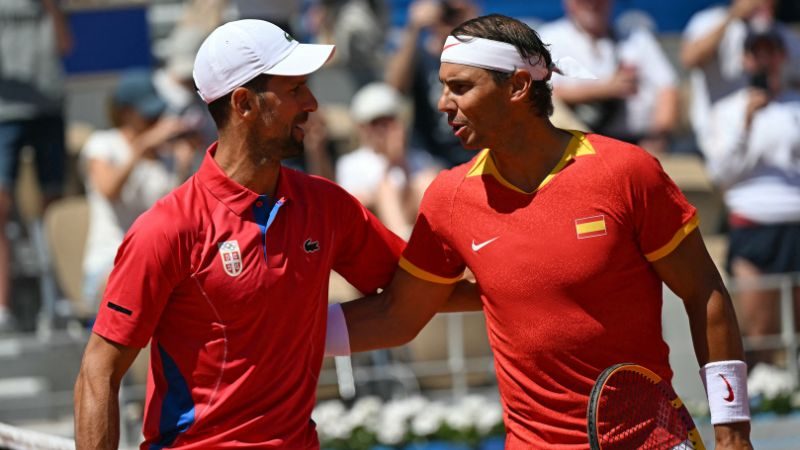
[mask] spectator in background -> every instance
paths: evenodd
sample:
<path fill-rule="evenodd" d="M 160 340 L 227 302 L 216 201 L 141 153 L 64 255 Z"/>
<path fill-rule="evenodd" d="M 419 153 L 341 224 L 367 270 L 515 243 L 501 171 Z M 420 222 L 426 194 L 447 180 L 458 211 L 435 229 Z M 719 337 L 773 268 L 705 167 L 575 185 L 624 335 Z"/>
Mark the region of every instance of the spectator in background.
<path fill-rule="evenodd" d="M 81 160 L 87 176 L 86 183 L 90 213 L 89 228 L 83 265 L 84 273 L 84 300 L 91 303 L 90 308 L 95 310 L 119 246 L 125 233 L 137 217 L 189 176 L 196 148 L 184 138 L 189 130 L 181 120 L 173 117 L 161 117 L 168 106 L 156 92 L 151 80 L 152 73 L 142 70 L 132 70 L 123 74 L 110 99 L 110 120 L 114 128 L 96 131 L 89 139 L 81 153 Z"/>
<path fill-rule="evenodd" d="M 775 13 L 778 0 L 733 0 L 730 6 L 716 6 L 698 12 L 690 19 L 684 33 L 681 60 L 684 66 L 690 70 L 691 101 L 689 113 L 692 125 L 698 144 L 702 147 L 707 140 L 702 137 L 707 131 L 707 123 L 712 105 L 721 99 L 747 86 L 747 76 L 743 69 L 742 47 L 748 28 L 763 30 L 771 26 L 781 34 L 788 59 L 785 65 L 787 75 L 795 86 L 800 85 L 800 37 L 786 26 L 775 21 Z M 706 152 L 713 149 L 702 149 Z"/>
<path fill-rule="evenodd" d="M 376 80 L 382 75 L 385 59 L 384 51 L 388 24 L 387 16 L 388 12 L 384 0 L 315 0 L 307 15 L 307 25 L 317 42 L 324 44 L 335 44 L 338 48 L 331 63 L 345 67 L 356 88 Z"/>
<path fill-rule="evenodd" d="M 578 118 L 593 131 L 638 145 L 655 154 L 662 154 L 668 150 L 669 137 L 677 122 L 678 114 L 677 75 L 656 39 L 646 27 L 631 27 L 623 33 L 611 24 L 612 0 L 564 0 L 566 17 L 540 27 L 540 34 L 543 41 L 549 45 L 554 60 L 568 56 L 576 59 L 596 75 L 597 81 L 564 77 L 556 73 L 552 76 L 553 94 L 570 107 Z"/>
<path fill-rule="evenodd" d="M 779 327 L 777 292 L 756 287 L 748 289 L 747 284 L 764 274 L 800 272 L 800 92 L 787 86 L 784 74 L 788 61 L 787 51 L 780 27 L 752 32 L 745 38 L 742 65 L 751 85 L 743 87 L 718 101 L 712 108 L 704 148 L 710 175 L 723 191 L 725 202 L 730 212 L 728 270 L 735 279 L 742 283 L 738 297 L 744 334 L 755 337 L 778 333 Z M 772 355 L 768 352 L 753 353 L 751 363 L 768 360 Z M 795 312 L 800 320 L 800 302 L 795 294 Z"/>
<path fill-rule="evenodd" d="M 415 0 L 410 6 L 406 27 L 399 47 L 388 63 L 385 76 L 386 82 L 402 93 L 411 97 L 413 101 L 413 125 L 412 144 L 427 151 L 450 166 L 465 162 L 473 156 L 463 149 L 447 121 L 447 117 L 438 110 L 437 103 L 442 89 L 439 80 L 440 57 L 444 42 L 452 28 L 464 21 L 477 15 L 477 8 L 470 0 Z"/>
<path fill-rule="evenodd" d="M 364 205 L 375 213 L 385 226 L 402 237 L 408 238 L 424 191 L 436 175 L 438 169 L 433 159 L 427 152 L 408 148 L 406 125 L 402 119 L 403 105 L 401 95 L 388 84 L 375 82 L 364 87 L 355 94 L 351 106 L 351 114 L 358 127 L 359 148 L 339 158 L 336 165 L 336 181 L 359 200 Z"/>
<path fill-rule="evenodd" d="M 164 66 L 153 74 L 153 82 L 158 94 L 166 103 L 165 116 L 179 118 L 192 132 L 191 136 L 195 149 L 202 150 L 206 148 L 217 139 L 216 127 L 203 101 L 197 94 L 192 75 L 194 57 L 209 31 L 202 28 L 191 26 L 177 26 L 170 35 L 168 39 L 167 56 Z M 203 154 L 201 150 L 197 155 Z"/>
<path fill-rule="evenodd" d="M 269 21 L 292 34 L 296 31 L 293 23 L 300 13 L 301 4 L 301 0 L 229 0 L 234 5 L 238 19 L 256 19 Z M 212 3 L 225 3 L 218 0 L 203 0 Z M 216 24 L 213 28 L 220 24 Z"/>
<path fill-rule="evenodd" d="M 0 331 L 13 329 L 13 320 L 10 309 L 10 262 L 11 246 L 5 232 L 12 209 L 13 190 L 17 175 L 21 148 L 30 144 L 36 152 L 36 167 L 45 206 L 63 194 L 65 159 L 65 141 L 63 107 L 64 83 L 60 57 L 71 50 L 72 40 L 66 21 L 55 0 L 5 0 L 0 3 L 0 97 Z"/>

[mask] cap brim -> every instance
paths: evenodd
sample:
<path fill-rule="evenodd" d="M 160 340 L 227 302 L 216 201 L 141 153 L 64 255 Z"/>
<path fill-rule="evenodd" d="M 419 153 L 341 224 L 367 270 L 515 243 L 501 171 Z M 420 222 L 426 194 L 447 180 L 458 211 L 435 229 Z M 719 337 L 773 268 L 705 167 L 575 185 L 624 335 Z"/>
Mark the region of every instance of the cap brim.
<path fill-rule="evenodd" d="M 335 49 L 335 45 L 309 44 L 298 44 L 289 55 L 264 73 L 271 75 L 286 76 L 299 76 L 309 74 L 317 70 L 325 64 L 333 56 Z"/>

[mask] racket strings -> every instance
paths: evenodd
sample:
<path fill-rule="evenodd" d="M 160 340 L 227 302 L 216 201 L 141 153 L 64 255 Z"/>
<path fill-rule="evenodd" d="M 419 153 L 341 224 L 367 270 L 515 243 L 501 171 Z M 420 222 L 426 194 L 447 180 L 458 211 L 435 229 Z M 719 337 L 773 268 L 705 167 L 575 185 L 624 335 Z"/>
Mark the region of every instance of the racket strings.
<path fill-rule="evenodd" d="M 665 381 L 657 383 L 637 372 L 624 370 L 617 373 L 607 381 L 603 388 L 598 407 L 598 419 L 597 428 L 599 441 L 602 449 L 642 449 L 651 450 L 662 449 L 666 450 L 695 449 L 687 437 L 690 430 L 680 411 L 685 408 L 676 409 L 673 404 L 677 397 Z"/>

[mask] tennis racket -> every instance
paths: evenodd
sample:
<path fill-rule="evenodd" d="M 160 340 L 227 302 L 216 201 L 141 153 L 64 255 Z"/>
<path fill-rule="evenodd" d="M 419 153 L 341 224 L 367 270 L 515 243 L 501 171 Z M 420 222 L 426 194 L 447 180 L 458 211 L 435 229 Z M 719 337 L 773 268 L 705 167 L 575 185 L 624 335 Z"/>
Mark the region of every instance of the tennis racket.
<path fill-rule="evenodd" d="M 690 415 L 680 399 L 667 381 L 648 369 L 632 363 L 621 363 L 605 369 L 597 379 L 591 392 L 587 414 L 588 435 L 591 450 L 654 449 L 675 450 L 681 449 L 705 450 L 702 440 Z"/>

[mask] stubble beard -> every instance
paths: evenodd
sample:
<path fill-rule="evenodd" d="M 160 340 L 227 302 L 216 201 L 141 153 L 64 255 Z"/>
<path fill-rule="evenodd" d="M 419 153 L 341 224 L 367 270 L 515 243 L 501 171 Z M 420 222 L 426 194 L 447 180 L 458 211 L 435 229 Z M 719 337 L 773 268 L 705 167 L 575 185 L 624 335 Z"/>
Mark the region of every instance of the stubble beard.
<path fill-rule="evenodd" d="M 274 161 L 279 161 L 295 157 L 303 154 L 304 150 L 303 140 L 294 139 L 293 132 L 293 124 L 289 124 L 286 129 L 282 130 L 281 135 L 259 139 L 257 142 L 253 142 L 253 147 L 259 156 L 257 159 L 261 162 Z"/>

